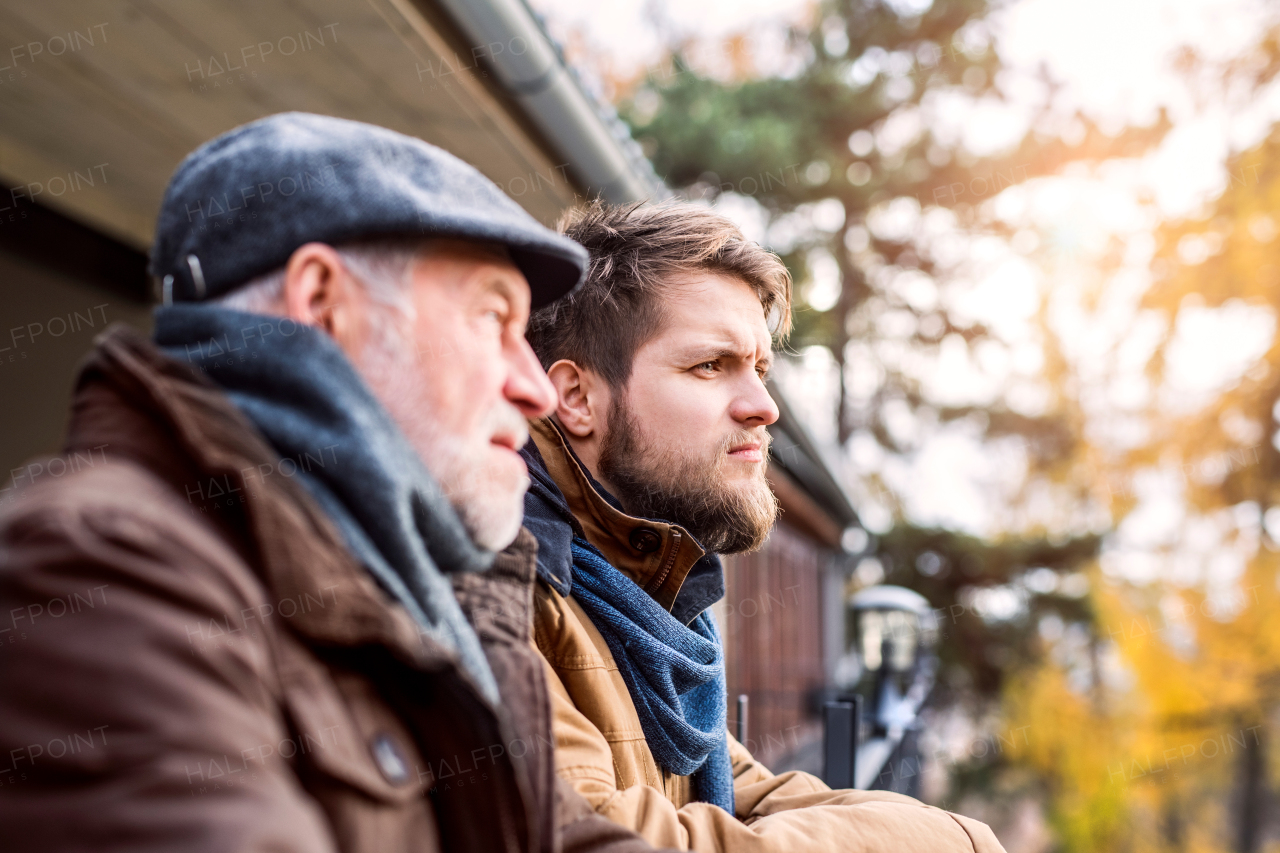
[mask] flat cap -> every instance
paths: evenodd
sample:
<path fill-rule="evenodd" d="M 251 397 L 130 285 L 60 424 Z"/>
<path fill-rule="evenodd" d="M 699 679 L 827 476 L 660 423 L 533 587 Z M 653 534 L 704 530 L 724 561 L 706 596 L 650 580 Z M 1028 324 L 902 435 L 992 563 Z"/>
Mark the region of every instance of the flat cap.
<path fill-rule="evenodd" d="M 292 112 L 273 115 L 236 128 L 200 146 L 179 165 L 165 192 L 150 260 L 150 272 L 163 282 L 173 301 L 199 301 L 223 295 L 252 278 L 283 266 L 295 249 L 308 242 L 338 243 L 365 237 L 416 235 L 484 240 L 503 244 L 530 284 L 535 310 L 572 290 L 583 277 L 588 255 L 580 245 L 543 226 L 473 167 L 450 154 L 419 139 L 365 123 L 306 113 Z"/>

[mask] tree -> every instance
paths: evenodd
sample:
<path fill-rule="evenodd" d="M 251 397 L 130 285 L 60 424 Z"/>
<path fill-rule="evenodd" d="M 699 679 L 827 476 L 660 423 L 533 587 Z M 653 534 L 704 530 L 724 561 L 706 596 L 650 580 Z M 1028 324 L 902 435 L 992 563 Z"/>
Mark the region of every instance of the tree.
<path fill-rule="evenodd" d="M 1280 201 L 1280 125 L 1273 125 L 1261 141 L 1225 160 L 1221 192 L 1188 217 L 1159 225 L 1148 270 L 1151 282 L 1136 302 L 1126 333 L 1105 345 L 1106 372 L 1088 378 L 1064 355 L 1057 368 L 1077 387 L 1088 386 L 1093 402 L 1070 400 L 1079 429 L 1070 457 L 1090 473 L 1079 490 L 1104 498 L 1115 527 L 1096 577 L 1094 634 L 1104 662 L 1098 690 L 1070 690 L 1071 664 L 1062 657 L 1006 690 L 1006 718 L 1037 732 L 1022 760 L 1035 769 L 1045 787 L 1058 837 L 1067 850 L 1260 850 L 1273 833 L 1274 775 L 1270 746 L 1280 690 L 1280 631 L 1272 615 L 1280 604 L 1280 457 L 1275 430 L 1280 413 L 1280 345 L 1274 333 L 1280 307 L 1277 205 Z M 1278 74 L 1278 29 L 1263 26 L 1255 46 L 1215 68 L 1187 50 L 1180 63 L 1204 98 L 1247 107 Z M 1210 336 L 1215 350 L 1238 347 L 1238 358 L 1218 375 L 1190 382 Z M 1100 290 L 1109 287 L 1124 247 L 1114 243 L 1089 262 Z M 1128 426 L 1121 432 L 1098 427 L 1119 422 Z"/>
<path fill-rule="evenodd" d="M 902 310 L 914 325 L 911 345 L 932 350 L 950 333 L 971 341 L 989 334 L 983 327 L 955 317 L 927 293 L 934 277 L 946 275 L 945 262 L 921 230 L 875 228 L 876 213 L 904 212 L 917 221 L 930 210 L 949 210 L 960 227 L 972 233 L 1000 233 L 999 225 L 986 220 L 977 207 L 1005 188 L 1059 170 L 1066 162 L 1128 156 L 1144 150 L 1163 135 L 1168 122 L 1110 137 L 1082 113 L 1073 117 L 1071 142 L 1035 131 L 997 155 L 976 157 L 957 140 L 940 137 L 927 119 L 943 98 L 960 98 L 972 103 L 1001 96 L 996 82 L 1002 66 L 983 19 L 997 5 L 984 0 L 938 0 L 920 11 L 903 3 L 836 0 L 821 5 L 814 26 L 791 34 L 793 49 L 802 60 L 800 72 L 786 76 L 752 76 L 744 58 L 742 79 L 718 80 L 696 70 L 686 57 L 688 46 L 675 51 L 668 72 L 652 75 L 623 100 L 620 109 L 665 181 L 691 195 L 714 198 L 727 190 L 748 195 L 765 208 L 774 222 L 801 214 L 803 235 L 782 249 L 801 282 L 811 279 L 810 259 L 834 260 L 840 293 L 830 310 L 798 313 L 797 342 L 830 346 L 841 375 L 837 436 L 842 445 L 858 427 L 870 428 L 884 445 L 897 449 L 881 417 L 883 401 L 900 395 L 916 406 L 924 402 L 917 381 L 893 371 L 870 406 L 859 408 L 851 401 L 845 369 L 851 339 L 874 332 L 858 310 L 872 302 L 872 315 Z M 1046 425 L 1002 416 L 994 427 L 1034 430 Z M 902 278 L 925 283 L 917 300 L 903 293 Z M 1050 100 L 1030 125 L 1036 131 L 1049 119 Z M 968 411 L 948 411 L 943 417 L 963 417 Z"/>

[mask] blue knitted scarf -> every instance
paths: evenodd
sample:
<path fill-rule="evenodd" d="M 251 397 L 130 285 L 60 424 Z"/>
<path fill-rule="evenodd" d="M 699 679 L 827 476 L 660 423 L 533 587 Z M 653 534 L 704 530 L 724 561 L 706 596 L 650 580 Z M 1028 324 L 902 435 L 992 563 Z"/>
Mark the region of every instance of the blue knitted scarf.
<path fill-rule="evenodd" d="M 721 640 L 709 611 L 704 611 L 686 628 L 633 581 L 609 563 L 597 549 L 579 537 L 573 540 L 573 595 L 603 635 L 631 695 L 649 747 L 657 763 L 670 773 L 690 777 L 697 801 L 712 803 L 734 814 L 733 774 L 727 743 L 725 670 Z"/>
<path fill-rule="evenodd" d="M 323 332 L 281 317 L 269 317 L 206 304 L 180 304 L 155 310 L 154 339 L 167 355 L 194 365 L 220 386 L 284 459 L 308 462 L 290 467 L 338 528 L 352 553 L 419 623 L 421 632 L 455 653 L 486 699 L 498 702 L 497 684 L 476 634 L 464 616 L 445 573 L 488 569 L 494 555 L 476 547 L 424 462 L 336 344 Z"/>

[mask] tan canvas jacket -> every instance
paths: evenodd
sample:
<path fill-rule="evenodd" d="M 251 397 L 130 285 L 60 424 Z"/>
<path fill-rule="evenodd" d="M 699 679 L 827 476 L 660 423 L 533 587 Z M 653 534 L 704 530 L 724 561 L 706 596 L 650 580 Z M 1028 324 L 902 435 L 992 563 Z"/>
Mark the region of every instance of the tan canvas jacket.
<path fill-rule="evenodd" d="M 647 744 L 631 697 L 602 635 L 576 601 L 540 581 L 535 596 L 535 638 L 549 668 L 557 771 L 600 812 L 657 846 L 711 853 L 804 853 L 808 851 L 879 851 L 896 853 L 997 852 L 1003 849 L 988 826 L 896 794 L 878 791 L 832 790 L 813 775 L 795 771 L 775 775 L 754 759 L 745 747 L 729 736 L 735 780 L 736 817 L 711 804 L 692 801 L 688 777 L 675 776 L 659 768 Z M 530 425 L 538 451 L 590 543 L 669 610 L 684 579 L 703 552 L 682 528 L 631 517 L 615 509 L 595 489 L 554 424 L 543 419 Z"/>

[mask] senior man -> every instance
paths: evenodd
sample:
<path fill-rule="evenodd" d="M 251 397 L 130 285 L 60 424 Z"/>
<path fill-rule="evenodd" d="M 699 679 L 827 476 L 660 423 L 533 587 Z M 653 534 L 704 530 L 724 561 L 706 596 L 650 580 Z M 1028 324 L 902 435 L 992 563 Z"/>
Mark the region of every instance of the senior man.
<path fill-rule="evenodd" d="M 791 281 L 780 259 L 745 239 L 735 225 L 707 209 L 686 204 L 611 206 L 596 203 L 569 216 L 562 229 L 592 253 L 586 281 L 575 293 L 534 313 L 528 335 L 559 394 L 553 417 L 536 421 L 526 456 L 535 483 L 526 497 L 526 524 L 539 540 L 535 638 L 552 671 L 557 769 L 597 810 L 655 844 L 702 853 L 767 853 L 1001 851 L 987 826 L 893 793 L 831 789 L 805 772 L 771 773 L 727 732 L 723 648 L 708 608 L 725 594 L 719 555 L 758 549 L 774 524 L 777 503 L 764 477 L 771 425 L 779 413 L 764 384 L 773 358 L 771 331 L 785 337 L 790 321 Z"/>
<path fill-rule="evenodd" d="M 640 851 L 650 847 L 599 816 L 553 777 L 546 683 L 530 635 L 533 538 L 519 530 L 527 473 L 517 452 L 527 437 L 525 419 L 547 413 L 555 394 L 522 335 L 529 311 L 559 298 L 578 284 L 585 258 L 582 248 L 538 224 L 473 168 L 420 140 L 355 122 L 292 112 L 233 129 L 192 153 L 173 175 L 160 212 L 150 266 L 163 292 L 152 342 L 124 327 L 100 337 L 76 384 L 62 477 L 37 477 L 59 460 L 32 464 L 34 483 L 6 491 L 0 518 L 0 818 L 6 849 L 124 851 Z"/>

